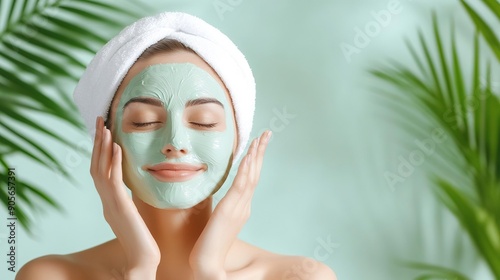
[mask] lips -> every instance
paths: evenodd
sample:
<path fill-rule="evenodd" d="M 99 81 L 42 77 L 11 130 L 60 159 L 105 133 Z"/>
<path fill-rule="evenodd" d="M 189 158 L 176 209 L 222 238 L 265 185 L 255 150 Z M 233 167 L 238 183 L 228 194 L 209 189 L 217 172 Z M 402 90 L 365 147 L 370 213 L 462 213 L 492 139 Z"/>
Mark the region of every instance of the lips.
<path fill-rule="evenodd" d="M 179 163 L 162 163 L 152 166 L 147 166 L 143 169 L 147 171 L 158 180 L 164 182 L 182 182 L 187 181 L 191 179 L 204 172 L 206 169 L 205 165 L 198 165 Z"/>

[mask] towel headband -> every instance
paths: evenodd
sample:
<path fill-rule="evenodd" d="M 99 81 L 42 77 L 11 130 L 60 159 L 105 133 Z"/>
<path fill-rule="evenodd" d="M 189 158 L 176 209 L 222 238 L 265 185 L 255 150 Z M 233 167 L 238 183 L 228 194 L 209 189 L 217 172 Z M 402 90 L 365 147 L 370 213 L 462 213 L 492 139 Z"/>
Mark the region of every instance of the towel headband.
<path fill-rule="evenodd" d="M 95 120 L 97 116 L 104 116 L 121 81 L 138 58 L 147 48 L 164 38 L 169 38 L 180 42 L 194 51 L 217 73 L 229 91 L 234 109 L 238 132 L 238 142 L 236 150 L 236 154 L 233 158 L 233 164 L 241 157 L 248 142 L 252 126 L 255 107 L 255 81 L 249 65 L 244 56 L 230 39 L 217 29 L 197 17 L 181 12 L 165 12 L 157 15 L 143 18 L 128 26 L 99 50 L 86 69 L 75 89 L 73 96 L 75 102 L 85 122 L 88 132 L 93 140 L 95 132 Z"/>

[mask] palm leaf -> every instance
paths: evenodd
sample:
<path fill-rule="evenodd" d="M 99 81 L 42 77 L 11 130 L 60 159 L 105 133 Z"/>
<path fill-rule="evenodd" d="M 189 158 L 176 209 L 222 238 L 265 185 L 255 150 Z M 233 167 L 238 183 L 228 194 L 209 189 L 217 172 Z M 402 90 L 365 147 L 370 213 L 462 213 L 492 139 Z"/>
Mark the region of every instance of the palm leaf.
<path fill-rule="evenodd" d="M 420 270 L 426 271 L 426 273 L 419 276 L 414 280 L 421 280 L 442 279 L 467 280 L 472 280 L 460 272 L 449 268 L 423 263 L 415 262 L 405 263 L 407 267 Z"/>
<path fill-rule="evenodd" d="M 454 186 L 445 181 L 437 179 L 437 183 L 440 191 L 439 195 L 441 199 L 445 204 L 455 215 L 469 235 L 478 250 L 488 264 L 494 275 L 499 275 L 500 271 L 500 242 L 500 229 L 494 220 L 494 216 L 465 194 Z"/>
<path fill-rule="evenodd" d="M 441 175 L 444 168 L 437 168 L 429 173 L 433 179 L 436 195 L 460 223 L 461 227 L 471 240 L 479 254 L 487 264 L 495 277 L 500 280 L 500 153 L 499 149 L 500 119 L 500 102 L 491 85 L 492 74 L 490 65 L 480 50 L 480 38 L 476 33 L 472 46 L 472 76 L 467 78 L 459 48 L 455 40 L 455 31 L 453 26 L 448 39 L 438 28 L 437 14 L 433 13 L 433 43 L 426 39 L 422 31 L 417 32 L 420 54 L 408 40 L 407 45 L 412 57 L 416 62 L 417 70 L 412 69 L 394 62 L 388 67 L 372 70 L 372 74 L 399 91 L 399 95 L 406 93 L 400 100 L 406 106 L 411 106 L 428 117 L 423 118 L 396 110 L 391 111 L 406 118 L 411 125 L 405 124 L 404 128 L 414 135 L 421 135 L 416 126 L 426 127 L 429 119 L 447 131 L 451 138 L 458 154 L 454 155 L 440 151 L 438 160 L 444 160 L 459 173 L 468 174 L 471 184 L 455 183 Z M 484 38 L 493 55 L 500 61 L 500 42 L 492 27 L 473 9 L 465 1 L 460 0 L 464 8 L 479 32 Z M 439 277 L 449 277 L 453 279 L 468 279 L 467 277 L 451 269 L 425 264 L 413 267 L 427 272 L 416 279 L 435 279 Z M 483 0 L 487 7 L 500 19 L 500 5 L 497 1 Z M 483 77 L 487 82 L 481 83 Z M 465 162 L 464 166 L 458 162 Z M 457 161 L 456 156 L 462 159 Z"/>
<path fill-rule="evenodd" d="M 493 28 L 484 20 L 479 13 L 475 11 L 472 7 L 463 0 L 459 0 L 472 20 L 476 27 L 482 34 L 489 45 L 491 50 L 495 55 L 500 62 L 500 41 L 495 33 Z M 492 0 L 483 0 L 482 2 L 486 4 L 490 11 L 492 11 L 495 16 L 500 20 L 500 3 L 496 1 Z"/>
<path fill-rule="evenodd" d="M 62 121 L 77 129 L 84 129 L 67 89 L 59 85 L 62 80 L 76 83 L 87 62 L 75 58 L 74 52 L 93 54 L 97 51 L 96 47 L 104 44 L 109 39 L 103 33 L 95 32 L 104 30 L 116 32 L 128 22 L 140 16 L 134 8 L 124 8 L 122 4 L 109 1 L 95 1 L 85 0 L 81 1 L 51 0 L 46 1 L 26 0 L 2 2 L 4 17 L 0 18 L 0 61 L 0 107 L 0 127 L 2 134 L 0 161 L 0 196 L 3 207 L 7 207 L 7 197 L 6 188 L 9 166 L 8 157 L 13 154 L 19 154 L 39 164 L 61 174 L 70 181 L 74 180 L 55 156 L 43 145 L 17 127 L 22 126 L 59 142 L 73 149 L 79 149 L 60 132 L 42 125 L 34 113 L 40 113 Z M 56 202 L 37 186 L 25 181 L 17 181 L 16 193 L 24 207 L 16 208 L 16 215 L 23 227 L 28 230 L 31 223 L 30 211 L 40 211 L 45 207 L 60 208 Z M 55 93 L 61 98 L 57 101 L 52 97 Z"/>

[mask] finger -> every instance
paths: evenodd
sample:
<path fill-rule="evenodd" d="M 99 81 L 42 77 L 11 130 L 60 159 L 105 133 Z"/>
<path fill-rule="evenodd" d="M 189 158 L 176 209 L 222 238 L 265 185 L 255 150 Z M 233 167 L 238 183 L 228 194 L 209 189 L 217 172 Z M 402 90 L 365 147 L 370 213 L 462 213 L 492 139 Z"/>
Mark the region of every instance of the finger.
<path fill-rule="evenodd" d="M 121 148 L 117 143 L 113 143 L 113 153 L 111 171 L 110 177 L 111 181 L 115 183 L 116 184 L 120 184 L 122 181 L 122 168 L 121 163 L 122 165 L 122 153 Z"/>
<path fill-rule="evenodd" d="M 251 163 L 249 167 L 249 182 L 252 182 L 252 177 L 254 176 L 255 170 L 256 155 L 257 147 L 259 144 L 259 138 L 257 138 L 253 140 L 249 150 L 249 152 L 251 159 Z"/>
<path fill-rule="evenodd" d="M 252 164 L 252 157 L 255 153 L 255 150 L 257 139 L 254 139 L 251 144 L 244 158 L 241 160 L 239 168 L 232 185 L 224 197 L 219 204 L 221 208 L 225 209 L 224 212 L 230 212 L 239 213 L 246 203 L 251 195 L 251 188 L 249 188 L 248 178 L 250 175 L 250 167 Z"/>
<path fill-rule="evenodd" d="M 259 145 L 257 148 L 257 152 L 256 158 L 254 162 L 255 166 L 256 166 L 254 170 L 253 177 L 255 184 L 257 184 L 260 178 L 260 174 L 263 163 L 264 155 L 267 147 L 269 143 L 270 138 L 272 135 L 272 131 L 267 130 L 269 131 L 267 131 L 261 135 L 261 140 L 259 141 Z"/>
<path fill-rule="evenodd" d="M 250 212 L 250 208 L 254 193 L 259 180 L 261 171 L 264 153 L 270 138 L 270 131 L 267 131 L 262 134 L 254 144 L 255 146 L 252 147 L 252 161 L 247 181 L 248 186 L 246 187 L 248 192 L 240 202 L 243 206 L 240 206 L 242 212 Z"/>
<path fill-rule="evenodd" d="M 118 201 L 122 202 L 122 206 L 129 208 L 131 204 L 134 205 L 128 193 L 127 192 L 126 187 L 123 182 L 122 162 L 123 160 L 123 151 L 117 143 L 113 143 L 113 157 L 112 162 L 111 177 L 115 191 Z"/>
<path fill-rule="evenodd" d="M 112 148 L 111 135 L 109 130 L 105 127 L 103 127 L 103 138 L 101 148 L 101 155 L 99 159 L 100 163 L 99 164 L 99 173 L 106 178 L 109 178 L 110 166 L 111 159 L 112 153 Z"/>
<path fill-rule="evenodd" d="M 251 158 L 247 154 L 242 160 L 240 164 L 236 175 L 233 181 L 233 183 L 224 197 L 220 202 L 217 207 L 220 205 L 227 209 L 234 209 L 244 192 L 244 188 L 246 184 L 248 173 L 249 159 Z"/>
<path fill-rule="evenodd" d="M 116 195 L 119 201 L 125 201 L 122 199 L 128 199 L 129 197 L 123 185 L 122 166 L 122 152 L 121 148 L 118 144 L 113 142 L 112 146 L 113 148 L 113 152 L 112 156 L 111 165 L 110 178 L 112 183 L 111 186 L 113 188 Z"/>
<path fill-rule="evenodd" d="M 230 189 L 230 190 L 234 188 L 233 192 L 238 194 L 240 196 L 243 194 L 247 180 L 249 171 L 249 167 L 251 163 L 251 157 L 248 155 L 244 157 L 244 161 L 241 162 L 231 188 Z"/>
<path fill-rule="evenodd" d="M 99 166 L 99 158 L 101 149 L 102 133 L 101 121 L 100 118 L 102 117 L 97 117 L 96 120 L 96 125 L 94 141 L 93 149 L 91 159 L 91 163 L 90 170 L 92 175 L 97 174 L 97 173 Z"/>
<path fill-rule="evenodd" d="M 259 180 L 263 160 L 263 156 L 269 140 L 270 138 L 270 131 L 266 131 L 260 136 L 256 142 L 252 152 L 252 160 L 250 169 L 248 181 L 249 186 L 247 186 L 248 190 L 248 194 L 240 201 L 241 205 L 239 208 L 242 216 L 245 217 L 249 217 L 251 210 L 251 204 L 255 190 Z"/>
<path fill-rule="evenodd" d="M 260 145 L 261 137 L 255 138 L 252 142 L 248 152 L 248 156 L 250 157 L 248 169 L 247 181 L 245 187 L 245 192 L 246 190 L 245 196 L 241 198 L 241 203 L 246 204 L 248 200 L 251 200 L 255 189 L 256 183 L 256 174 L 260 172 L 258 169 L 258 161 L 257 163 L 258 155 L 258 148 Z"/>

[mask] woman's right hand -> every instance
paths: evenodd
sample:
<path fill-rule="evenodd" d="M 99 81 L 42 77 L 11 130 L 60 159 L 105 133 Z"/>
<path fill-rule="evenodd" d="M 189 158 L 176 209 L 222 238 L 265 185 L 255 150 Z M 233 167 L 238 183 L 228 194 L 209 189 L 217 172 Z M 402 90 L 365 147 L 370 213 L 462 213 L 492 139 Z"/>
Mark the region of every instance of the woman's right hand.
<path fill-rule="evenodd" d="M 160 261 L 160 251 L 156 242 L 150 232 L 132 200 L 126 191 L 122 175 L 122 151 L 119 145 L 112 142 L 111 132 L 104 125 L 103 117 L 96 118 L 96 130 L 90 170 L 96 188 L 102 201 L 104 217 L 110 226 L 124 250 L 127 262 L 123 272 L 123 279 L 140 280 L 155 279 L 157 267 Z"/>

